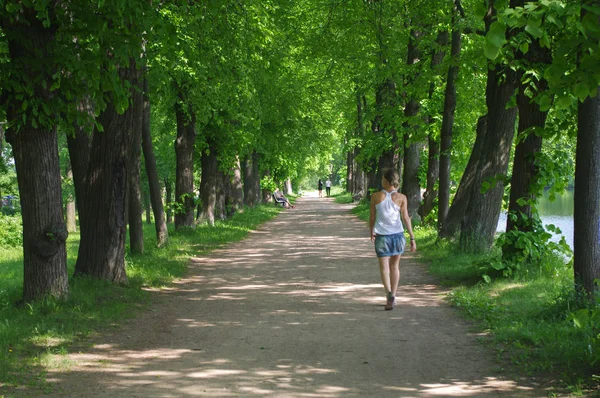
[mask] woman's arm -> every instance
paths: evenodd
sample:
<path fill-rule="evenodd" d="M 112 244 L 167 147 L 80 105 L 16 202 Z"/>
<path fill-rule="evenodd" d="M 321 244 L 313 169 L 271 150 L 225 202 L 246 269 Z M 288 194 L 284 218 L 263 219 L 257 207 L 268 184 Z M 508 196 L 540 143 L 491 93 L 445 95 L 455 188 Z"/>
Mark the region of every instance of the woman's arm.
<path fill-rule="evenodd" d="M 408 201 L 405 195 L 401 195 L 400 201 L 400 205 L 401 217 L 405 227 L 410 237 L 410 251 L 416 251 L 416 244 L 413 231 L 410 217 L 408 211 Z"/>
<path fill-rule="evenodd" d="M 370 214 L 369 221 L 370 233 L 371 241 L 375 241 L 374 227 L 376 216 L 376 207 L 375 209 L 376 203 L 376 194 L 375 194 L 371 196 L 370 203 Z"/>

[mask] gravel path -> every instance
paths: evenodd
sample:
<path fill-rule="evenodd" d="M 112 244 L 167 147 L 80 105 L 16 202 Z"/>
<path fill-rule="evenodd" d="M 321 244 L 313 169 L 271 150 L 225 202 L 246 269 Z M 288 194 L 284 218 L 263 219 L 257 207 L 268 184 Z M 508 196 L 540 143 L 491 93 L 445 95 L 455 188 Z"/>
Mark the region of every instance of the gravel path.
<path fill-rule="evenodd" d="M 384 311 L 384 294 L 367 226 L 350 213 L 351 206 L 337 204 L 328 198 L 304 197 L 298 200 L 296 209 L 286 210 L 245 239 L 203 257 L 192 257 L 188 277 L 157 293 L 152 309 L 126 324 L 116 332 L 103 336 L 90 348 L 68 357 L 71 364 L 68 371 L 51 372 L 48 378 L 56 384 L 51 396 L 96 397 L 361 397 L 548 396 L 545 391 L 530 380 L 518 380 L 501 373 L 495 354 L 482 344 L 464 319 L 442 299 L 445 293 L 414 259 L 415 254 L 408 254 L 401 260 L 401 284 L 398 294 L 398 306 L 392 311 Z M 31 390 L 22 396 L 33 396 Z"/>

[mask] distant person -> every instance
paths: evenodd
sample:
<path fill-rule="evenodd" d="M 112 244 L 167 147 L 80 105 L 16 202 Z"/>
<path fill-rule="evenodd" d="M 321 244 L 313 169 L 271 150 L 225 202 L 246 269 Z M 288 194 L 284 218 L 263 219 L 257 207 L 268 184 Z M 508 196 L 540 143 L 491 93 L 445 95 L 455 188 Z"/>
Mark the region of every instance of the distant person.
<path fill-rule="evenodd" d="M 404 251 L 406 241 L 403 224 L 410 237 L 410 252 L 417 250 L 408 209 L 408 202 L 406 196 L 396 191 L 399 185 L 399 175 L 394 169 L 384 170 L 382 181 L 383 190 L 373 194 L 371 198 L 370 217 L 370 222 L 371 239 L 374 245 L 379 264 L 381 279 L 386 295 L 385 310 L 392 310 L 395 305 L 395 299 L 400 277 L 399 265 L 401 256 Z"/>
<path fill-rule="evenodd" d="M 326 194 L 328 198 L 331 194 L 331 182 L 329 178 L 328 178 L 325 183 L 326 189 Z"/>
<path fill-rule="evenodd" d="M 318 182 L 318 187 L 319 197 L 322 198 L 323 183 L 321 179 L 319 179 Z"/>
<path fill-rule="evenodd" d="M 275 195 L 276 200 L 278 199 L 281 201 L 283 201 L 285 209 L 286 208 L 294 208 L 297 206 L 292 205 L 287 197 L 285 197 L 283 193 L 278 189 L 280 188 L 275 188 L 275 190 L 273 193 L 274 197 Z"/>

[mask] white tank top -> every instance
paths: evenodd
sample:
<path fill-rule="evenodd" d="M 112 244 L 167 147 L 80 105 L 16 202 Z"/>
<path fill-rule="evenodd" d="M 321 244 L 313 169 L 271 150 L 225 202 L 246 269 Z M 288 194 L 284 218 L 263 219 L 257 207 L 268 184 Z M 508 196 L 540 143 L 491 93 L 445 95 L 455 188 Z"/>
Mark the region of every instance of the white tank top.
<path fill-rule="evenodd" d="M 386 196 L 384 200 L 376 205 L 376 218 L 374 226 L 374 233 L 378 235 L 391 235 L 404 232 L 403 226 L 400 213 L 400 208 L 392 199 L 392 194 L 396 192 L 395 190 L 388 192 L 384 190 Z"/>

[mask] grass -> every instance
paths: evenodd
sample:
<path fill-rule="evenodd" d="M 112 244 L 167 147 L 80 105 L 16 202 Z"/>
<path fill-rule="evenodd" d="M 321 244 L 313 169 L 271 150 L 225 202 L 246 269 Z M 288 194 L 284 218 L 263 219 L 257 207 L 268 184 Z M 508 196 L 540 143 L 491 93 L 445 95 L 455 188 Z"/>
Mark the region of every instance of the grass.
<path fill-rule="evenodd" d="M 552 256 L 545 258 L 542 264 L 523 269 L 520 273 L 510 278 L 498 278 L 487 284 L 482 277 L 482 265 L 501 254 L 496 248 L 486 255 L 461 254 L 453 242 L 438 241 L 435 229 L 427 226 L 414 227 L 420 260 L 427 264 L 429 273 L 436 276 L 441 284 L 451 288 L 448 300 L 466 317 L 474 321 L 480 331 L 489 335 L 483 341 L 491 346 L 503 361 L 507 360 L 512 372 L 529 375 L 549 377 L 558 381 L 558 387 L 570 391 L 572 395 L 592 394 L 597 391 L 600 371 L 600 352 L 591 352 L 600 350 L 598 330 L 591 328 L 576 328 L 568 316 L 582 306 L 574 293 L 573 270 L 560 259 Z M 361 220 L 369 221 L 369 203 L 361 202 L 352 210 Z M 344 194 L 337 197 L 346 200 Z"/>
<path fill-rule="evenodd" d="M 145 224 L 144 231 L 146 253 L 126 256 L 126 271 L 130 282 L 126 287 L 86 278 L 70 278 L 70 298 L 63 301 L 50 299 L 19 307 L 14 305 L 22 297 L 23 270 L 21 249 L 0 249 L 0 269 L 3 279 L 0 289 L 0 396 L 20 386 L 44 388 L 46 384 L 45 373 L 48 366 L 69 367 L 64 355 L 76 344 L 81 344 L 86 337 L 117 326 L 125 319 L 133 316 L 149 303 L 150 294 L 144 287 L 160 288 L 167 285 L 186 272 L 188 261 L 191 256 L 207 252 L 225 244 L 243 239 L 248 233 L 262 223 L 276 216 L 280 210 L 272 205 L 263 205 L 237 214 L 228 220 L 217 222 L 215 226 L 201 225 L 192 231 L 177 233 L 170 228 L 169 244 L 161 250 L 155 247 L 156 242 L 153 224 Z M 69 275 L 73 274 L 79 242 L 79 234 L 71 234 L 67 242 L 68 268 Z"/>

